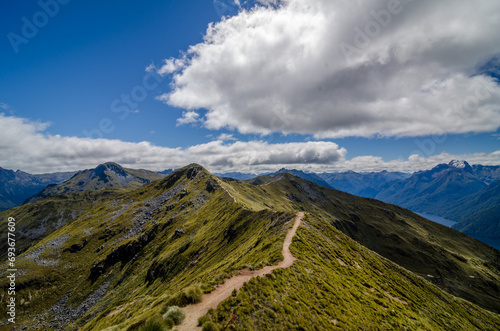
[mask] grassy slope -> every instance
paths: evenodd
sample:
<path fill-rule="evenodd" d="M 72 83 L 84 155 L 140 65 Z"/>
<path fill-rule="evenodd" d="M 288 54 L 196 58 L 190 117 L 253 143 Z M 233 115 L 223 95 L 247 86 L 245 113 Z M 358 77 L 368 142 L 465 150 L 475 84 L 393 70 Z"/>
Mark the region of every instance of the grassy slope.
<path fill-rule="evenodd" d="M 500 316 L 482 309 L 464 300 L 451 296 L 413 274 L 360 245 L 320 218 L 309 215 L 295 238 L 291 247 L 293 255 L 299 258 L 291 268 L 274 271 L 272 275 L 252 280 L 246 284 L 238 294 L 226 300 L 216 309 L 203 318 L 204 322 L 212 321 L 221 329 L 229 320 L 233 313 L 237 315 L 227 330 L 337 330 L 348 329 L 371 330 L 405 329 L 414 330 L 463 330 L 467 329 L 494 330 L 500 328 Z"/>
<path fill-rule="evenodd" d="M 304 210 L 318 215 L 352 238 L 370 249 L 412 271 L 434 282 L 442 289 L 500 313 L 500 252 L 481 242 L 452 229 L 427 220 L 405 209 L 375 200 L 361 198 L 339 191 L 327 189 L 285 174 L 272 180 L 267 179 L 267 184 L 254 186 L 239 182 L 224 183 L 232 193 L 241 203 L 253 208 L 274 208 L 278 210 Z"/>
<path fill-rule="evenodd" d="M 267 264 L 274 264 L 283 258 L 280 253 L 286 232 L 296 211 L 304 209 L 318 215 L 317 221 L 309 221 L 309 228 L 299 230 L 299 240 L 292 244 L 292 252 L 301 259 L 292 268 L 275 273 L 285 287 L 269 288 L 263 283 L 257 296 L 275 297 L 276 313 L 279 319 L 291 318 L 290 324 L 316 323 L 321 327 L 335 323 L 347 323 L 354 313 L 349 313 L 349 307 L 354 304 L 357 312 L 372 309 L 379 320 L 387 318 L 386 314 L 393 314 L 392 323 L 401 323 L 414 316 L 426 328 L 436 316 L 434 310 L 436 305 L 442 323 L 452 323 L 452 318 L 468 319 L 475 323 L 498 323 L 498 317 L 468 303 L 453 298 L 432 285 L 389 262 L 344 236 L 330 225 L 346 224 L 344 218 L 355 211 L 363 221 L 355 221 L 359 229 L 364 223 L 372 225 L 380 217 L 380 226 L 399 224 L 402 217 L 409 225 L 409 230 L 421 223 L 401 214 L 408 211 L 378 202 L 354 197 L 337 191 L 324 189 L 288 175 L 277 178 L 268 185 L 254 186 L 238 182 L 224 182 L 212 176 L 196 165 L 190 165 L 161 180 L 94 206 L 73 222 L 55 231 L 27 252 L 31 252 L 67 234 L 71 235 L 62 245 L 45 248 L 40 258 L 59 262 L 54 266 L 42 266 L 27 258 L 20 257 L 18 267 L 22 274 L 18 279 L 18 299 L 23 302 L 18 307 L 19 324 L 34 325 L 33 317 L 51 317 L 47 310 L 68 294 L 68 306 L 75 308 L 105 284 L 109 286 L 105 296 L 65 329 L 100 330 L 125 330 L 132 325 L 159 315 L 171 304 L 183 305 L 187 303 L 182 290 L 195 285 L 207 291 L 240 268 L 259 268 Z M 274 315 L 267 309 L 252 317 L 248 322 L 271 323 Z M 346 274 L 339 273 L 333 258 L 338 256 L 348 266 Z M 399 304 L 392 296 L 408 301 L 404 314 L 395 313 Z M 457 304 L 445 310 L 431 294 Z M 361 279 L 353 259 L 359 254 L 363 256 L 357 262 L 366 274 Z M 481 278 L 491 271 L 483 266 L 475 266 Z M 416 296 L 409 296 L 402 290 L 411 285 Z M 467 252 L 472 255 L 483 254 L 483 247 L 478 246 L 478 252 Z M 287 300 L 283 306 L 281 311 L 279 297 Z M 0 286 L 5 286 L 7 280 L 2 276 Z M 132 229 L 136 230 L 130 238 L 125 236 Z M 370 325 L 359 316 L 356 321 Z M 365 286 L 371 295 L 364 298 Z M 340 246 L 336 235 L 346 243 Z M 361 280 L 375 289 L 373 293 Z M 297 312 L 298 301 L 301 314 L 289 315 Z M 418 310 L 416 304 L 429 308 Z M 295 290 L 300 298 L 290 295 Z M 395 213 L 395 221 L 387 212 Z M 0 314 L 6 314 L 2 304 Z"/>
<path fill-rule="evenodd" d="M 78 217 L 86 214 L 87 210 L 96 205 L 120 195 L 126 190 L 105 190 L 107 191 L 75 193 L 62 195 L 57 195 L 31 204 L 23 205 L 4 211 L 0 211 L 0 233 L 7 233 L 7 220 L 10 216 L 15 218 L 17 231 L 16 246 L 17 254 L 21 253 L 58 228 L 73 221 Z M 7 250 L 7 241 L 0 241 L 0 260 L 2 261 L 6 258 Z"/>
<path fill-rule="evenodd" d="M 217 181 L 200 168 L 191 166 L 158 181 L 120 197 L 120 201 L 110 201 L 92 207 L 84 216 L 57 230 L 25 253 L 29 254 L 67 234 L 71 235 L 62 245 L 45 249 L 40 258 L 50 261 L 59 260 L 58 264 L 42 266 L 30 259 L 19 256 L 17 267 L 23 275 L 17 278 L 18 290 L 17 299 L 24 302 L 18 306 L 19 324 L 34 325 L 28 318 L 51 317 L 46 311 L 66 295 L 71 295 L 67 303 L 72 307 L 77 307 L 102 286 L 109 283 L 107 295 L 71 326 L 58 326 L 65 329 L 100 330 L 113 324 L 129 325 L 160 313 L 169 304 L 186 304 L 182 293 L 183 289 L 198 284 L 207 291 L 237 270 L 244 268 L 259 268 L 267 264 L 274 264 L 281 260 L 281 246 L 293 214 L 268 210 L 260 211 L 249 211 L 236 204 L 225 191 L 217 187 Z M 129 230 L 143 228 L 130 238 L 123 238 Z M 123 310 L 118 314 L 107 317 L 110 312 L 123 305 Z M 7 281 L 2 277 L 0 285 L 5 286 Z M 6 314 L 2 304 L 0 314 Z M 79 248 L 78 252 L 71 251 Z"/>

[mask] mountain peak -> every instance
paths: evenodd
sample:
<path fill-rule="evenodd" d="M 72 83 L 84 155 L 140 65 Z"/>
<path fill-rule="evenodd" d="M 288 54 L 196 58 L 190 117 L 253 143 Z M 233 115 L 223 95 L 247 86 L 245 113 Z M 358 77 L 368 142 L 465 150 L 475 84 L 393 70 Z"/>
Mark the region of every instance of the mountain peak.
<path fill-rule="evenodd" d="M 451 167 L 457 168 L 459 169 L 463 169 L 471 166 L 464 160 L 452 160 L 448 165 Z"/>
<path fill-rule="evenodd" d="M 126 170 L 120 165 L 116 163 L 112 162 L 108 162 L 103 164 L 98 165 L 95 169 L 91 170 L 98 175 L 103 174 L 106 170 L 114 172 L 122 176 L 127 176 Z"/>

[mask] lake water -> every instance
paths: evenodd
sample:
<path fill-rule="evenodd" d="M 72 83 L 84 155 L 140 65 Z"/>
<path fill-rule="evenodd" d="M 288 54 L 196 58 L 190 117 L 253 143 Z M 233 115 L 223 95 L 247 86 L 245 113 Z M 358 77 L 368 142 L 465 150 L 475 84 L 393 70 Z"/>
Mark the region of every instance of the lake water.
<path fill-rule="evenodd" d="M 451 220 L 438 216 L 430 214 L 422 213 L 415 213 L 434 222 L 450 227 L 451 227 L 458 222 L 456 222 Z"/>
<path fill-rule="evenodd" d="M 415 213 L 430 220 L 437 223 L 450 227 L 457 223 L 457 222 L 438 216 L 430 214 L 422 213 Z M 470 236 L 489 245 L 497 249 L 498 250 L 500 250 L 500 239 L 482 238 L 484 237 Z"/>

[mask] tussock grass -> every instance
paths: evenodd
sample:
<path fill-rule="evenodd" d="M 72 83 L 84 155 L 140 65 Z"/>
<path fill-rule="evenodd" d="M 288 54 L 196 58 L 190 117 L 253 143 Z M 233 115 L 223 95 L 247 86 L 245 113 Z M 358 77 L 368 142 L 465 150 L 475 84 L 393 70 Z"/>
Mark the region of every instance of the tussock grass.
<path fill-rule="evenodd" d="M 183 310 L 180 307 L 176 306 L 171 306 L 163 316 L 164 319 L 171 319 L 176 324 L 174 325 L 179 325 L 184 319 L 185 318 L 185 314 Z"/>
<path fill-rule="evenodd" d="M 291 247 L 292 252 L 298 259 L 291 268 L 276 270 L 270 275 L 252 280 L 245 284 L 236 297 L 230 297 L 203 318 L 204 323 L 211 322 L 221 327 L 228 322 L 233 313 L 237 315 L 228 330 L 324 330 L 363 329 L 367 330 L 392 329 L 426 330 L 441 329 L 448 330 L 473 329 L 494 330 L 500 327 L 500 317 L 466 301 L 452 296 L 421 278 L 361 246 L 318 217 L 309 216 L 303 227 L 300 227 Z M 339 264 L 338 259 L 342 260 L 346 265 Z"/>

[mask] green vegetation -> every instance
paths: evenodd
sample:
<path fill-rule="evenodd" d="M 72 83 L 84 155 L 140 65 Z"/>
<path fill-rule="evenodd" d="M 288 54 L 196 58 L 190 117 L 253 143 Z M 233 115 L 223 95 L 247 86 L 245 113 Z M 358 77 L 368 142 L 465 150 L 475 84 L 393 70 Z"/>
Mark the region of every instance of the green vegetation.
<path fill-rule="evenodd" d="M 209 321 L 207 322 L 205 322 L 202 326 L 202 331 L 218 331 L 220 330 L 218 326 L 215 324 Z"/>
<path fill-rule="evenodd" d="M 500 252 L 481 242 L 449 228 L 425 219 L 405 209 L 376 200 L 362 198 L 338 191 L 324 188 L 287 174 L 283 174 L 264 184 L 257 186 L 247 185 L 240 182 L 227 182 L 223 184 L 240 203 L 250 208 L 271 208 L 285 210 L 303 210 L 317 215 L 361 244 L 396 263 L 427 279 L 446 291 L 471 301 L 493 311 L 500 312 Z"/>
<path fill-rule="evenodd" d="M 128 191 L 123 189 L 116 189 L 112 190 L 107 190 L 66 194 L 53 196 L 40 201 L 20 206 L 4 211 L 0 211 L 0 233 L 7 233 L 7 221 L 8 217 L 14 217 L 16 221 L 17 236 L 16 241 L 16 249 L 18 255 L 26 250 L 35 244 L 40 240 L 59 228 L 74 221 L 78 218 L 83 218 L 93 216 L 88 211 L 94 206 L 114 199 Z M 3 239 L 0 243 L 0 257 L 2 261 L 6 258 L 7 250 L 7 241 Z"/>
<path fill-rule="evenodd" d="M 148 321 L 144 326 L 140 328 L 140 331 L 165 331 L 166 329 L 165 325 L 158 321 Z"/>
<path fill-rule="evenodd" d="M 227 323 L 233 314 L 237 316 L 230 325 L 229 330 L 339 330 L 343 329 L 380 330 L 396 329 L 421 330 L 443 329 L 452 330 L 478 329 L 485 330 L 494 330 L 500 328 L 500 320 L 499 316 L 444 292 L 423 279 L 372 252 L 355 242 L 320 218 L 310 215 L 299 229 L 291 247 L 292 252 L 298 259 L 291 268 L 275 270 L 273 274 L 250 281 L 241 289 L 237 297 L 230 297 L 208 314 L 209 320 L 220 328 Z"/>
<path fill-rule="evenodd" d="M 159 314 L 165 305 L 183 305 L 173 300 L 186 294 L 195 299 L 201 291 L 209 291 L 240 269 L 275 264 L 281 260 L 281 246 L 294 213 L 276 212 L 269 210 L 251 211 L 234 202 L 230 196 L 218 186 L 217 179 L 198 166 L 188 166 L 163 179 L 93 206 L 85 213 L 72 222 L 54 231 L 18 258 L 18 268 L 23 274 L 17 278 L 19 289 L 17 296 L 24 303 L 18 306 L 19 325 L 38 325 L 44 316 L 50 320 L 52 314 L 47 311 L 68 294 L 67 306 L 77 309 L 101 289 L 108 289 L 103 297 L 96 297 L 96 304 L 86 311 L 82 310 L 78 320 L 69 325 L 64 325 L 64 329 L 100 330 L 116 325 L 121 327 L 129 326 Z M 199 284 L 193 291 L 185 290 L 194 284 Z M 40 265 L 41 260 L 55 262 Z M 34 259 L 32 255 L 38 255 L 40 259 Z M 0 310 L 5 313 L 3 305 Z"/>
<path fill-rule="evenodd" d="M 163 316 L 164 319 L 171 319 L 174 323 L 176 325 L 180 324 L 184 319 L 185 318 L 185 314 L 183 310 L 180 307 L 176 306 L 171 306 Z"/>
<path fill-rule="evenodd" d="M 500 283 L 499 252 L 453 230 L 438 226 L 402 208 L 324 188 L 287 174 L 282 174 L 258 186 L 236 181 L 223 181 L 197 165 L 189 165 L 163 178 L 136 189 L 91 192 L 51 197 L 22 207 L 45 206 L 52 200 L 54 211 L 65 209 L 63 201 L 79 201 L 85 210 L 73 220 L 53 229 L 50 233 L 18 257 L 18 327 L 73 330 L 139 330 L 146 327 L 172 328 L 175 319 L 167 315 L 170 308 L 195 302 L 241 269 L 257 269 L 280 262 L 283 241 L 297 211 L 306 210 L 310 216 L 298 231 L 290 250 L 298 259 L 291 268 L 275 270 L 270 276 L 254 279 L 199 321 L 205 330 L 219 329 L 228 322 L 234 311 L 237 316 L 229 328 L 241 330 L 267 330 L 278 321 L 283 329 L 324 330 L 339 328 L 395 328 L 424 329 L 441 328 L 454 330 L 461 326 L 496 329 L 499 325 L 499 316 L 447 293 L 420 277 L 400 267 L 396 263 L 425 277 L 430 273 L 443 282 L 437 286 L 494 310 L 500 297 L 494 285 Z M 30 223 L 20 214 L 17 222 Z M 0 305 L 0 314 L 5 314 L 5 305 Z M 0 285 L 5 287 L 7 281 L 3 276 Z"/>

